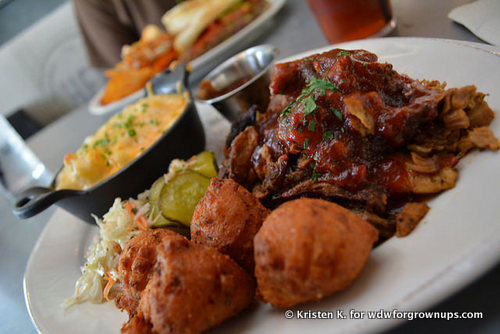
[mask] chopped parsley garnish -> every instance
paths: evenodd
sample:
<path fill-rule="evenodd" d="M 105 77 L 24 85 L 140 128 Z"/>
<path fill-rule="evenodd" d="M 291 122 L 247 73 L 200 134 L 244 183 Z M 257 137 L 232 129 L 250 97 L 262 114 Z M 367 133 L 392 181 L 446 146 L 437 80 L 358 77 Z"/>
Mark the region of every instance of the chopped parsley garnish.
<path fill-rule="evenodd" d="M 100 146 L 104 147 L 109 144 L 109 138 L 106 137 L 95 141 L 92 146 L 94 149 L 98 146 Z"/>
<path fill-rule="evenodd" d="M 365 62 L 363 62 L 363 67 L 367 67 L 365 66 L 369 65 Z"/>
<path fill-rule="evenodd" d="M 312 132 L 315 131 L 316 123 L 316 122 L 311 120 L 310 122 L 309 120 L 308 129 L 308 130 Z"/>
<path fill-rule="evenodd" d="M 311 180 L 314 184 L 321 175 L 320 173 L 316 171 L 315 167 L 315 163 L 313 161 L 310 165 L 310 166 L 312 170 Z"/>
<path fill-rule="evenodd" d="M 321 94 L 319 95 L 324 95 L 326 90 L 339 91 L 339 90 L 333 83 L 329 77 L 326 77 L 326 79 L 320 79 L 315 77 L 311 77 L 310 80 L 307 85 L 306 88 L 303 89 L 302 94 L 305 95 L 309 94 L 316 90 Z"/>
<path fill-rule="evenodd" d="M 306 86 L 302 91 L 300 95 L 294 100 L 284 109 L 279 117 L 288 116 L 295 104 L 301 104 L 303 107 L 303 113 L 306 115 L 312 114 L 317 107 L 314 97 L 316 93 L 322 96 L 325 94 L 326 90 L 339 91 L 339 90 L 333 83 L 329 77 L 326 77 L 326 79 L 320 79 L 312 76 Z"/>
<path fill-rule="evenodd" d="M 333 107 L 331 107 L 331 110 L 332 112 L 335 116 L 336 117 L 341 121 L 343 120 L 343 116 L 342 112 L 337 109 Z"/>
<path fill-rule="evenodd" d="M 306 115 L 312 114 L 317 107 L 317 106 L 312 95 L 307 96 L 302 102 L 304 107 L 303 108 L 303 113 Z"/>
<path fill-rule="evenodd" d="M 333 132 L 329 130 L 328 130 L 324 132 L 322 136 L 325 139 L 329 140 L 333 139 Z"/>
<path fill-rule="evenodd" d="M 345 50 L 342 50 L 337 53 L 337 57 L 339 57 L 345 55 L 349 55 L 349 51 Z"/>
<path fill-rule="evenodd" d="M 298 102 L 298 98 L 293 101 L 284 109 L 280 115 L 280 117 L 287 116 L 288 116 L 294 104 Z"/>
<path fill-rule="evenodd" d="M 150 120 L 150 123 L 153 125 L 158 126 L 159 124 L 159 123 L 158 119 L 154 119 Z"/>
<path fill-rule="evenodd" d="M 136 131 L 134 128 L 134 123 L 133 125 L 134 119 L 137 117 L 134 115 L 130 115 L 124 123 L 120 124 L 114 124 L 115 129 L 116 128 L 124 128 L 130 137 L 132 137 L 136 135 Z M 146 125 L 142 122 L 135 124 L 140 127 Z M 126 134 L 122 131 L 121 135 L 122 137 Z M 109 138 L 107 138 L 108 142 L 109 142 Z M 107 133 L 106 136 L 107 137 Z"/>
<path fill-rule="evenodd" d="M 124 125 L 127 129 L 131 128 L 133 125 L 133 121 L 135 118 L 135 116 L 134 115 L 130 115 L 127 119 L 127 120 Z"/>
<path fill-rule="evenodd" d="M 298 131 L 302 133 L 304 130 L 302 126 L 299 126 L 297 129 Z"/>
<path fill-rule="evenodd" d="M 128 130 L 132 129 L 133 127 L 133 122 L 135 118 L 135 116 L 134 115 L 130 115 L 127 119 L 128 120 L 121 125 L 121 126 Z"/>
<path fill-rule="evenodd" d="M 309 145 L 309 139 L 306 137 L 304 140 L 304 149 L 306 149 Z"/>
<path fill-rule="evenodd" d="M 315 183 L 321 175 L 320 173 L 315 170 L 315 168 L 313 168 L 311 179 L 312 182 Z"/>

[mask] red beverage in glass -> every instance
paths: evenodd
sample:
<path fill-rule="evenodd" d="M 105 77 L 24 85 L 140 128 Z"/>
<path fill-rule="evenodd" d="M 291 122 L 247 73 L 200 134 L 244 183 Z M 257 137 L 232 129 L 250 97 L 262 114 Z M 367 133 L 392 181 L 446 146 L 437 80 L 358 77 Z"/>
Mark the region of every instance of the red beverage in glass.
<path fill-rule="evenodd" d="M 387 34 L 393 30 L 395 26 L 395 21 L 393 18 L 390 0 L 307 0 L 310 8 L 315 16 L 317 21 L 329 43 L 335 43 L 352 40 L 360 39 L 372 36 L 382 36 Z"/>

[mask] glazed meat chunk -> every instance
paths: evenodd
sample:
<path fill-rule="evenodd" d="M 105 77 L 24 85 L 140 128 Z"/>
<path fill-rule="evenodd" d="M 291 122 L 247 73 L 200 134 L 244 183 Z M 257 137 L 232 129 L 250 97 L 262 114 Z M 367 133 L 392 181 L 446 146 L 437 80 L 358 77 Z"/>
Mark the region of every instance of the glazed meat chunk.
<path fill-rule="evenodd" d="M 318 300 L 350 285 L 365 265 L 378 234 L 375 228 L 348 210 L 333 203 L 318 199 L 301 198 L 293 201 L 287 202 L 276 209 L 265 220 L 262 227 L 255 237 L 254 244 L 255 250 L 255 275 L 257 280 L 258 292 L 262 299 L 274 306 L 283 308 L 313 300 Z"/>
<path fill-rule="evenodd" d="M 240 312 L 253 301 L 255 293 L 255 284 L 252 278 L 230 258 L 214 249 L 206 246 L 193 243 L 181 235 L 165 230 L 143 232 L 138 238 L 148 244 L 142 244 L 135 240 L 136 247 L 155 248 L 156 258 L 147 283 L 142 291 L 137 309 L 130 314 L 129 322 L 122 327 L 122 333 L 198 333 L 208 330 Z M 159 234 L 162 238 L 150 237 Z"/>
<path fill-rule="evenodd" d="M 284 202 L 302 197 L 320 198 L 337 203 L 370 217 L 379 231 L 382 241 L 393 235 L 396 230 L 397 213 L 408 203 L 428 194 L 436 194 L 454 187 L 458 178 L 457 163 L 472 149 L 500 150 L 500 142 L 488 127 L 496 116 L 486 101 L 487 96 L 472 85 L 447 89 L 445 84 L 437 81 L 417 80 L 396 71 L 391 64 L 378 61 L 377 55 L 365 50 L 332 50 L 275 65 L 270 84 L 270 99 L 267 110 L 259 113 L 254 122 L 237 136 L 229 138 L 220 176 L 234 179 L 250 191 L 267 207 L 272 209 Z"/>
<path fill-rule="evenodd" d="M 205 195 L 196 207 L 191 224 L 191 237 L 193 242 L 203 244 L 217 249 L 221 252 L 228 255 L 245 269 L 248 273 L 253 274 L 254 264 L 253 239 L 269 212 L 250 192 L 231 179 L 219 179 L 213 178 Z"/>

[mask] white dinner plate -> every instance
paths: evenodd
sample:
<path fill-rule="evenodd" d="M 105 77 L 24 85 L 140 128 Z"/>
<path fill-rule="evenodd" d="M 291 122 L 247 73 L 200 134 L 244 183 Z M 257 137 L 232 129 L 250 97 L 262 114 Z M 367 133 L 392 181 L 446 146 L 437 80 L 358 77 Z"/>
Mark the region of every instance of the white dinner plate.
<path fill-rule="evenodd" d="M 360 312 L 385 310 L 414 311 L 425 310 L 463 287 L 495 265 L 500 259 L 500 211 L 497 206 L 500 195 L 500 152 L 472 152 L 458 164 L 459 178 L 455 188 L 445 192 L 429 202 L 431 209 L 425 218 L 408 237 L 390 239 L 374 250 L 364 270 L 352 286 L 319 302 L 301 305 L 293 308 L 295 319 L 285 320 L 284 311 L 261 304 L 220 326 L 215 332 L 272 333 L 302 333 L 318 332 L 341 333 L 365 333 L 382 331 L 395 324 L 398 319 L 373 320 L 365 319 L 349 319 L 351 309 Z M 72 295 L 74 284 L 79 276 L 86 246 L 95 235 L 97 229 L 82 222 L 59 209 L 51 218 L 33 250 L 26 270 L 24 286 L 27 305 L 36 328 L 42 333 L 117 333 L 127 317 L 110 303 L 99 305 L 81 304 L 64 311 L 60 306 L 64 299 Z M 396 70 L 418 79 L 436 79 L 447 82 L 449 87 L 475 84 L 480 91 L 490 94 L 485 98 L 498 116 L 489 128 L 500 138 L 500 77 L 495 74 L 500 66 L 500 50 L 476 44 L 447 40 L 412 38 L 384 38 L 343 43 L 335 46 L 350 49 L 362 48 L 377 53 L 382 61 L 391 62 Z M 296 319 L 297 311 L 332 311 L 335 317 L 339 309 L 348 319 L 309 320 Z M 215 136 L 209 140 L 211 147 L 223 144 L 223 139 L 214 140 L 220 129 L 207 136 Z M 205 125 L 210 107 L 200 105 L 200 111 Z M 220 119 L 210 119 L 212 127 L 218 124 L 227 131 L 227 124 Z"/>
<path fill-rule="evenodd" d="M 229 38 L 224 41 L 192 61 L 191 64 L 193 71 L 204 66 L 211 65 L 220 60 L 219 58 L 224 55 L 232 49 L 236 49 L 241 42 L 251 40 L 262 32 L 266 27 L 265 23 L 279 11 L 284 4 L 286 0 L 267 0 L 269 5 L 257 18 Z M 142 89 L 119 100 L 105 105 L 101 104 L 101 99 L 105 91 L 105 86 L 96 93 L 89 103 L 89 111 L 93 114 L 100 115 L 109 113 L 123 108 L 129 104 L 133 103 L 144 95 L 144 90 Z"/>

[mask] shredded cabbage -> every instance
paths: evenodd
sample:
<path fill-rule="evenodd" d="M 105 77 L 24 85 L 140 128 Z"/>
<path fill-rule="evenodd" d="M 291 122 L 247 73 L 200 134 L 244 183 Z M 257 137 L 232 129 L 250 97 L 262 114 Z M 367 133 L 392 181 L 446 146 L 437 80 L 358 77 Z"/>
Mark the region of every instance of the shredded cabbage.
<path fill-rule="evenodd" d="M 86 256 L 86 263 L 81 268 L 82 275 L 76 283 L 73 296 L 63 302 L 62 307 L 67 308 L 73 305 L 88 301 L 92 303 L 101 303 L 105 300 L 103 291 L 110 278 L 116 282 L 118 279 L 118 273 L 117 268 L 121 252 L 132 238 L 141 232 L 136 225 L 128 211 L 125 209 L 121 199 L 117 198 L 110 209 L 101 219 L 96 216 L 94 218 L 99 228 L 99 241 L 91 245 L 88 250 Z M 138 214 L 148 217 L 149 209 L 149 204 L 147 201 L 149 190 L 138 196 L 138 200 L 130 200 L 138 210 Z M 119 283 L 113 283 L 113 290 L 119 289 Z"/>

